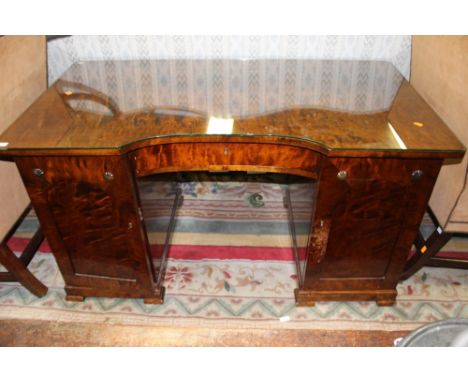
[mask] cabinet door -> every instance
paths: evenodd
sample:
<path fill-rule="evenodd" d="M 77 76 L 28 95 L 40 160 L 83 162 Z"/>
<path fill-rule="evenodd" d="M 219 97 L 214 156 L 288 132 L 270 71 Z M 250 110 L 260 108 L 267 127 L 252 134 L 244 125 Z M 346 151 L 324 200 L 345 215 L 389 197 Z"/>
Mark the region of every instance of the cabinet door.
<path fill-rule="evenodd" d="M 394 289 L 413 242 L 441 164 L 440 160 L 365 158 L 329 158 L 325 162 L 320 179 L 314 228 L 311 233 L 311 243 L 305 288 L 323 291 L 356 291 L 357 300 L 363 298 L 364 291 L 388 290 Z"/>
<path fill-rule="evenodd" d="M 131 297 L 154 297 L 154 274 L 147 246 L 146 236 L 139 217 L 137 198 L 132 174 L 125 157 L 107 156 L 109 157 L 52 157 L 18 158 L 17 163 L 42 226 L 63 274 L 68 292 L 82 294 L 78 289 L 89 288 L 94 289 L 91 295 Z"/>

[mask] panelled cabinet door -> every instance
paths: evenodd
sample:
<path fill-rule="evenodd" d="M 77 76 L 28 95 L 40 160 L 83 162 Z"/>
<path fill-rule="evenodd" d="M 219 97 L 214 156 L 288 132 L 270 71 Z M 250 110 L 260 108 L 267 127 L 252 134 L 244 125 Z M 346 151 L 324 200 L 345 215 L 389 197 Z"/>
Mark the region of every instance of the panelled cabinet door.
<path fill-rule="evenodd" d="M 312 290 L 331 294 L 329 299 L 336 299 L 338 295 L 332 293 L 346 290 L 354 291 L 357 299 L 375 299 L 374 291 L 387 289 L 388 295 L 395 288 L 414 239 L 441 164 L 439 160 L 356 158 L 329 158 L 325 162 L 319 185 L 315 223 L 310 237 L 309 258 L 304 289 Z"/>
<path fill-rule="evenodd" d="M 68 289 L 88 287 L 101 289 L 103 294 L 108 295 L 118 291 L 121 296 L 146 289 L 150 298 L 154 293 L 154 273 L 147 245 L 146 235 L 141 223 L 138 211 L 138 203 L 132 176 L 125 158 L 111 156 L 107 157 L 52 157 L 18 158 L 17 163 L 40 221 L 61 269 Z"/>

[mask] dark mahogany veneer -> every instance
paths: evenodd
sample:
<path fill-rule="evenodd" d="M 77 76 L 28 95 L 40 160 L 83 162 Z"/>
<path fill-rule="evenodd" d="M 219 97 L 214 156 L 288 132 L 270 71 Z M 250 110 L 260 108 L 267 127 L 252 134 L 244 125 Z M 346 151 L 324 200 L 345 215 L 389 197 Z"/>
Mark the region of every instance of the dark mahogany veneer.
<path fill-rule="evenodd" d="M 205 142 L 201 143 L 174 143 L 144 147 L 120 156 L 59 156 L 17 157 L 16 161 L 46 235 L 56 256 L 65 279 L 68 299 L 78 299 L 84 296 L 129 297 L 143 297 L 148 302 L 162 302 L 163 290 L 162 285 L 156 285 L 144 225 L 138 216 L 139 203 L 135 176 L 177 171 L 218 170 L 247 171 L 267 171 L 300 175 L 316 180 L 320 178 L 314 221 L 311 231 L 308 262 L 304 284 L 296 293 L 297 302 L 306 306 L 322 300 L 375 300 L 381 305 L 394 303 L 396 295 L 396 286 L 442 163 L 442 159 L 328 157 L 314 150 L 282 144 L 258 143 Z M 411 176 L 416 169 L 422 171 L 424 175 L 417 179 Z M 338 179 L 337 174 L 341 171 L 347 171 L 347 179 Z M 44 169 L 44 173 L 41 177 L 33 174 L 36 168 Z M 108 180 L 102 175 L 107 172 L 113 173 L 113 179 Z"/>

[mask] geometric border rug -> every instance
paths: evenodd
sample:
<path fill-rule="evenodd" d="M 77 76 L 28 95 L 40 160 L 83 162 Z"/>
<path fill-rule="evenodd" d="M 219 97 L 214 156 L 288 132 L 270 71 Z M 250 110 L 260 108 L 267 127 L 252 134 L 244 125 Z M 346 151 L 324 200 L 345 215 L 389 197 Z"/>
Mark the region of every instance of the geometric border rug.
<path fill-rule="evenodd" d="M 130 324 L 145 325 L 233 328 L 365 330 L 412 330 L 426 323 L 447 318 L 468 318 L 468 270 L 425 268 L 408 280 L 399 285 L 397 303 L 392 307 L 378 307 L 374 302 L 321 302 L 312 307 L 295 307 L 292 291 L 295 283 L 293 263 L 266 261 L 188 261 L 170 260 L 165 280 L 166 290 L 165 304 L 159 305 L 145 305 L 141 299 L 89 298 L 80 303 L 65 301 L 62 280 L 54 259 L 50 254 L 41 254 L 35 258 L 29 268 L 50 287 L 48 294 L 42 298 L 37 298 L 16 283 L 0 283 L 0 319 L 35 319 L 68 322 Z"/>

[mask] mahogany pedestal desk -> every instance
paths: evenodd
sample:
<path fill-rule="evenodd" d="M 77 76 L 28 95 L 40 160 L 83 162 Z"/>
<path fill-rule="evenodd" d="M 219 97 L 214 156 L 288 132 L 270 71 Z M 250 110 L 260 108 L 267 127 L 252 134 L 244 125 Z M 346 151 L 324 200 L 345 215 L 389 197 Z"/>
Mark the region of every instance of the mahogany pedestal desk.
<path fill-rule="evenodd" d="M 465 149 L 449 129 L 391 64 L 385 62 L 290 60 L 275 60 L 193 60 L 103 61 L 76 63 L 0 136 L 0 158 L 16 163 L 66 284 L 67 300 L 80 301 L 89 296 L 143 298 L 146 303 L 162 303 L 164 296 L 163 277 L 176 207 L 181 202 L 180 192 L 175 194 L 166 242 L 158 254 L 151 255 L 137 184 L 140 178 L 201 171 L 282 174 L 294 180 L 301 179 L 315 186 L 308 236 L 303 256 L 294 247 L 299 284 L 294 292 L 298 305 L 312 305 L 317 301 L 342 300 L 374 300 L 381 306 L 395 303 L 397 285 L 440 168 L 445 159 L 456 160 L 463 156 Z M 294 220 L 293 195 L 285 191 L 285 206 Z M 294 237 L 294 224 L 291 220 L 291 232 Z"/>

